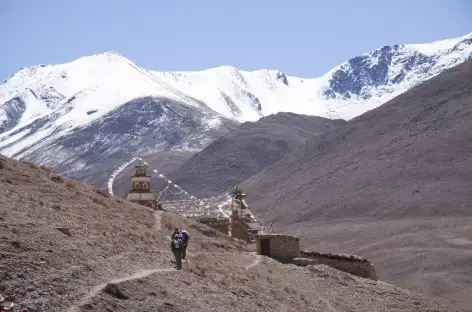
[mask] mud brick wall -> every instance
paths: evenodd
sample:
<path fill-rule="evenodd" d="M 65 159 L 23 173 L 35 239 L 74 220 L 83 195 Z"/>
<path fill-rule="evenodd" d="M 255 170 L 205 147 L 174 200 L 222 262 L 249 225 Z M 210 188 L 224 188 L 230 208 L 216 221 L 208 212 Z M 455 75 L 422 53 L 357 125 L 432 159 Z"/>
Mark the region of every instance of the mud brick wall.
<path fill-rule="evenodd" d="M 266 234 L 262 235 L 255 235 L 256 241 L 257 254 L 261 254 L 261 246 L 260 239 L 270 239 L 270 257 L 280 261 L 286 262 L 290 262 L 299 255 L 300 251 L 299 238 L 295 236 L 291 236 L 278 234 Z"/>
<path fill-rule="evenodd" d="M 249 240 L 248 228 L 241 220 L 237 219 L 238 220 L 234 220 L 231 226 L 231 236 L 245 241 L 248 242 Z"/>
<path fill-rule="evenodd" d="M 352 255 L 336 254 L 328 254 L 306 251 L 301 251 L 299 257 L 293 260 L 294 264 L 302 266 L 323 264 L 348 273 L 365 278 L 368 278 L 374 280 L 378 280 L 378 278 L 376 270 L 372 263 L 367 260 L 367 259 Z"/>
<path fill-rule="evenodd" d="M 217 230 L 227 235 L 228 235 L 229 229 L 229 222 L 227 221 L 223 221 L 215 223 L 209 225 L 216 230 Z"/>
<path fill-rule="evenodd" d="M 219 220 L 211 218 L 207 219 L 200 219 L 198 220 L 199 222 L 207 225 L 214 229 L 227 235 L 228 235 L 229 229 L 229 221 L 227 220 Z"/>

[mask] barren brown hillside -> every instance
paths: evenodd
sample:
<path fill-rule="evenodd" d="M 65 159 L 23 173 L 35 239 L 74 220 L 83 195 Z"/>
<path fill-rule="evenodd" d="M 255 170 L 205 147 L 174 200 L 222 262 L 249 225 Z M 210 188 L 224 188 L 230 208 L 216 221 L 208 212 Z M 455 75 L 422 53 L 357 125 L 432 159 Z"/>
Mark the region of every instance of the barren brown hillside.
<path fill-rule="evenodd" d="M 229 190 L 234 186 L 278 161 L 285 155 L 304 143 L 309 139 L 345 123 L 345 120 L 332 120 L 325 118 L 284 112 L 264 117 L 254 122 L 246 122 L 235 129 L 217 139 L 201 151 L 188 159 L 183 165 L 173 172 L 169 173 L 173 179 L 186 187 L 190 192 L 198 197 L 207 197 L 216 196 Z"/>
<path fill-rule="evenodd" d="M 59 176 L 34 164 L 16 162 L 0 156 L 0 294 L 32 312 L 47 311 L 269 311 L 453 311 L 416 294 L 403 290 L 398 287 L 349 275 L 323 266 L 310 266 L 305 268 L 282 264 L 247 252 L 241 244 L 201 224 L 163 212 L 156 212 L 107 195 L 99 190 Z M 189 259 L 182 271 L 175 271 L 171 263 L 169 235 L 176 224 L 190 231 Z"/>
<path fill-rule="evenodd" d="M 388 281 L 419 291 L 468 311 L 472 311 L 472 270 L 470 264 L 472 257 L 472 235 L 470 229 L 472 216 L 472 86 L 472 60 L 447 71 L 397 97 L 380 107 L 364 114 L 331 131 L 312 139 L 307 144 L 243 184 L 252 198 L 252 208 L 267 220 L 271 220 L 278 229 L 300 234 L 314 247 L 336 251 L 345 248 L 369 258 L 379 266 L 380 275 Z"/>

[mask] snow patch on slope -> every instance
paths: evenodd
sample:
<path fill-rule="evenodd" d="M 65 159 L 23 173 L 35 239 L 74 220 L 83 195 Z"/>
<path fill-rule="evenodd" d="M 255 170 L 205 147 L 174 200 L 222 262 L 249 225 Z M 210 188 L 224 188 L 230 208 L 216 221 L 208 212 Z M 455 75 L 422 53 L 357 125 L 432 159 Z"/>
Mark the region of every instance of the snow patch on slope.
<path fill-rule="evenodd" d="M 156 97 L 177 101 L 191 107 L 207 116 L 203 123 L 209 128 L 220 126 L 219 117 L 232 119 L 240 122 L 257 120 L 261 117 L 280 112 L 289 112 L 333 118 L 351 119 L 382 104 L 401 93 L 444 70 L 471 58 L 472 52 L 472 33 L 466 36 L 430 43 L 387 46 L 354 58 L 336 67 L 321 77 L 308 79 L 289 76 L 279 71 L 266 69 L 249 72 L 230 66 L 222 66 L 202 71 L 174 72 L 157 72 L 141 68 L 126 58 L 113 51 L 80 58 L 70 63 L 58 65 L 42 65 L 25 68 L 16 73 L 4 84 L 0 86 L 0 129 L 5 128 L 0 135 L 0 150 L 8 156 L 17 154 L 27 148 L 32 149 L 49 144 L 55 139 L 100 120 L 126 103 L 139 98 Z M 152 122 L 163 125 L 173 122 L 164 115 Z M 203 134 L 196 134 L 195 140 L 208 140 Z M 192 144 L 181 143 L 177 148 L 191 148 Z M 23 156 L 30 152 L 23 151 Z"/>
<path fill-rule="evenodd" d="M 463 37 L 455 38 L 451 39 L 439 40 L 434 42 L 423 44 L 406 44 L 405 47 L 419 52 L 426 55 L 433 55 L 439 52 L 444 52 L 450 49 L 457 44 L 467 37 L 467 36 Z"/>

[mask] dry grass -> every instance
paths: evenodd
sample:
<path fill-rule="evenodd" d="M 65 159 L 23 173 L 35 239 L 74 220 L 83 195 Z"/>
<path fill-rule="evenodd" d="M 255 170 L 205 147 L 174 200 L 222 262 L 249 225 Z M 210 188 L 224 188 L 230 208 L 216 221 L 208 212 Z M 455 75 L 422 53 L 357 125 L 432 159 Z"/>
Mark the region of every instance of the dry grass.
<path fill-rule="evenodd" d="M 75 188 L 75 186 L 74 182 L 70 181 L 68 181 L 65 183 L 66 187 L 71 188 Z"/>
<path fill-rule="evenodd" d="M 43 170 L 48 173 L 50 173 L 54 171 L 50 168 L 43 165 L 39 165 L 41 166 L 39 168 Z"/>
<path fill-rule="evenodd" d="M 95 197 L 91 200 L 95 203 L 102 205 L 102 206 L 106 206 L 106 204 L 105 200 L 100 198 Z"/>
<path fill-rule="evenodd" d="M 93 188 L 93 191 L 98 194 L 104 197 L 108 197 L 106 198 L 110 197 L 109 193 L 106 191 L 102 189 L 98 188 Z"/>
<path fill-rule="evenodd" d="M 285 286 L 284 289 L 285 292 L 289 294 L 295 294 L 296 292 L 294 289 L 288 286 Z"/>
<path fill-rule="evenodd" d="M 175 223 L 172 219 L 169 214 L 164 214 L 161 216 L 161 220 L 163 227 L 169 230 L 173 230 L 175 227 Z"/>
<path fill-rule="evenodd" d="M 50 178 L 50 179 L 55 182 L 58 183 L 63 183 L 64 181 L 64 180 L 61 176 L 57 175 L 55 175 Z"/>
<path fill-rule="evenodd" d="M 38 169 L 39 169 L 39 166 L 36 164 L 29 162 L 23 162 L 29 166 L 31 167 L 29 168 Z"/>

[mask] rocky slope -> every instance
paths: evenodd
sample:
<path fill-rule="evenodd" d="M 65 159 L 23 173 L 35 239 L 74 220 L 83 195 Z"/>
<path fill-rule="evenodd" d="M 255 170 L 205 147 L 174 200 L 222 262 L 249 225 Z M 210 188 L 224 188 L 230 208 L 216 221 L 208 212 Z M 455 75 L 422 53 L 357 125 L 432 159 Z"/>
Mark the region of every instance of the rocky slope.
<path fill-rule="evenodd" d="M 200 150 L 215 138 L 231 129 L 231 122 L 255 121 L 261 117 L 284 111 L 332 118 L 350 119 L 378 106 L 415 85 L 471 57 L 472 49 L 472 33 L 463 37 L 426 44 L 387 46 L 353 58 L 318 78 L 307 79 L 290 76 L 276 70 L 242 71 L 228 65 L 199 72 L 157 72 L 144 69 L 117 53 L 111 52 L 85 57 L 62 65 L 40 65 L 22 69 L 0 86 L 0 153 L 19 159 L 40 161 L 69 175 L 104 187 L 104 172 L 111 173 L 123 154 L 115 151 L 122 146 L 128 148 L 125 153 L 152 157 L 159 153 L 182 149 L 186 153 Z M 101 150 L 101 157 L 110 161 L 103 164 L 89 148 L 96 143 L 85 139 L 98 140 L 107 147 Z M 144 106 L 138 113 L 147 117 L 148 123 L 144 125 L 132 116 L 136 106 Z M 93 165 L 99 166 L 97 175 L 87 173 Z M 185 111 L 185 122 L 176 115 L 176 111 Z M 164 120 L 175 120 L 170 127 Z M 112 124 L 99 128 L 97 124 Z M 149 99 L 157 99 L 152 106 Z M 160 168 L 167 163 L 156 163 Z"/>
<path fill-rule="evenodd" d="M 30 311 L 204 311 L 354 311 L 431 311 L 444 312 L 453 310 L 418 295 L 388 284 L 356 277 L 322 266 L 313 266 L 306 268 L 284 265 L 263 257 L 259 257 L 244 250 L 244 246 L 222 234 L 203 225 L 165 212 L 153 212 L 143 207 L 107 195 L 101 191 L 62 177 L 31 163 L 21 163 L 0 156 L 0 294 Z M 190 230 L 189 258 L 182 271 L 175 271 L 171 262 L 172 256 L 169 246 L 169 235 L 175 225 Z"/>
<path fill-rule="evenodd" d="M 450 69 L 397 97 L 380 107 L 364 114 L 331 131 L 316 137 L 266 170 L 248 180 L 244 185 L 252 191 L 252 208 L 275 222 L 278 227 L 304 233 L 313 243 L 323 241 L 326 247 L 337 249 L 341 241 L 355 249 L 363 249 L 366 256 L 384 269 L 388 267 L 387 279 L 455 304 L 470 311 L 471 269 L 465 264 L 472 255 L 469 247 L 472 243 L 470 232 L 471 209 L 472 161 L 469 156 L 472 152 L 472 126 L 470 119 L 472 112 L 472 60 Z M 420 281 L 409 279 L 413 273 L 419 275 Z M 351 223 L 352 231 L 344 230 Z"/>
<path fill-rule="evenodd" d="M 255 122 L 247 122 L 227 134 L 222 136 L 214 141 L 204 149 L 193 156 L 177 170 L 171 173 L 172 178 L 185 186 L 188 191 L 199 197 L 209 197 L 219 195 L 229 190 L 235 185 L 242 182 L 281 159 L 284 155 L 303 144 L 309 139 L 343 124 L 345 120 L 332 120 L 320 117 L 301 115 L 290 113 L 279 113 L 261 119 Z"/>

